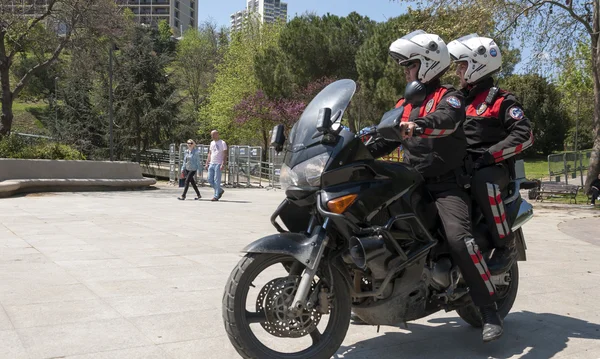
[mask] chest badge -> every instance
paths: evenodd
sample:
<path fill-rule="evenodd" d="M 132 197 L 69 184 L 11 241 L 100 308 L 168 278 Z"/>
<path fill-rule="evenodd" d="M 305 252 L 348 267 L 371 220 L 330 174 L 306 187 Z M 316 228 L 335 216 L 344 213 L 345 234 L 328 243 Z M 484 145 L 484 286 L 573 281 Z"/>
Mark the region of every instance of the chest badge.
<path fill-rule="evenodd" d="M 428 113 L 432 110 L 434 102 L 434 99 L 433 98 L 431 99 L 427 102 L 425 109 L 425 112 Z"/>
<path fill-rule="evenodd" d="M 484 102 L 478 106 L 476 110 L 476 114 L 479 116 L 483 114 L 487 109 L 488 107 L 486 103 Z"/>

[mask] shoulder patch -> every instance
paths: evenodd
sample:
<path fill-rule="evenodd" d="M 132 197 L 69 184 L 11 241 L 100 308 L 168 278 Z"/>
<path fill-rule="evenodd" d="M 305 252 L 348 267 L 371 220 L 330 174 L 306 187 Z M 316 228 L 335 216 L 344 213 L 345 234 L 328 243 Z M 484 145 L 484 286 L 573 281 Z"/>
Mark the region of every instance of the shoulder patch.
<path fill-rule="evenodd" d="M 478 116 L 482 114 L 486 111 L 488 107 L 486 103 L 484 102 L 483 102 L 477 107 L 476 112 L 476 113 Z"/>
<path fill-rule="evenodd" d="M 446 99 L 446 100 L 448 104 L 454 108 L 460 108 L 461 106 L 461 102 L 458 98 L 454 96 L 451 96 Z"/>
<path fill-rule="evenodd" d="M 516 120 L 520 120 L 524 117 L 524 113 L 522 109 L 520 107 L 514 106 L 509 109 L 509 113 L 510 117 Z"/>
<path fill-rule="evenodd" d="M 433 98 L 429 100 L 426 105 L 425 108 L 426 113 L 429 113 L 430 112 L 432 108 L 434 103 L 434 99 Z"/>

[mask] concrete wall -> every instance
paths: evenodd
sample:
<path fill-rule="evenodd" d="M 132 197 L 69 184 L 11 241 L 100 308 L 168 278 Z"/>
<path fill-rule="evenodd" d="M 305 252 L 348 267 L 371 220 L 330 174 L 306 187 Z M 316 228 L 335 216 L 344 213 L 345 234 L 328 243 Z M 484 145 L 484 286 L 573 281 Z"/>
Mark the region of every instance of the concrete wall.
<path fill-rule="evenodd" d="M 139 164 L 127 162 L 76 161 L 56 160 L 34 160 L 12 159 L 0 159 L 0 180 L 17 179 L 132 179 L 143 178 Z"/>
<path fill-rule="evenodd" d="M 0 198 L 19 192 L 54 191 L 78 190 L 127 189 L 151 186 L 157 182 L 153 179 L 143 177 L 140 165 L 136 163 L 122 162 L 82 161 L 46 160 L 0 159 Z"/>

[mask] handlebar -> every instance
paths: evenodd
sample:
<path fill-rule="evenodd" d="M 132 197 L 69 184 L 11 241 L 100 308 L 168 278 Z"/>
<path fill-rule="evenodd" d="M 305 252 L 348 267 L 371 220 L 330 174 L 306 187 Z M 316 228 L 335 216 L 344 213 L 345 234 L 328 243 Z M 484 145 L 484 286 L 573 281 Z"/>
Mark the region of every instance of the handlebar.
<path fill-rule="evenodd" d="M 413 130 L 413 135 L 417 135 L 416 136 L 424 134 L 424 128 L 419 127 L 415 127 Z"/>

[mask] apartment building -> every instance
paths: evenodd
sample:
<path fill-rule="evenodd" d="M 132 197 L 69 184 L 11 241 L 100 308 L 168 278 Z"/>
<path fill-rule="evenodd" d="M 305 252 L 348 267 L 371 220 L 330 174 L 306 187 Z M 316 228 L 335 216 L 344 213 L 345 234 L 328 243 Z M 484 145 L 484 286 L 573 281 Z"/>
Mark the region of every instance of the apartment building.
<path fill-rule="evenodd" d="M 133 13 L 137 22 L 150 25 L 155 26 L 162 20 L 166 20 L 172 28 L 176 29 L 176 33 L 185 32 L 189 27 L 198 28 L 197 0 L 116 0 L 118 5 L 124 7 L 129 8 Z"/>
<path fill-rule="evenodd" d="M 236 31 L 241 29 L 245 20 L 249 18 L 249 16 L 254 16 L 262 23 L 272 23 L 278 20 L 287 20 L 287 3 L 282 2 L 279 0 L 247 0 L 247 4 L 246 9 L 238 11 L 230 16 L 231 31 Z"/>
<path fill-rule="evenodd" d="M 150 25 L 155 26 L 162 20 L 166 20 L 171 27 L 175 29 L 177 34 L 181 31 L 185 32 L 189 27 L 198 28 L 197 0 L 115 0 L 118 5 L 124 8 L 129 8 L 133 13 L 137 22 Z M 33 16 L 41 14 L 46 10 L 48 0 L 2 0 L 2 12 L 11 12 L 15 14 L 21 14 L 25 16 Z"/>

